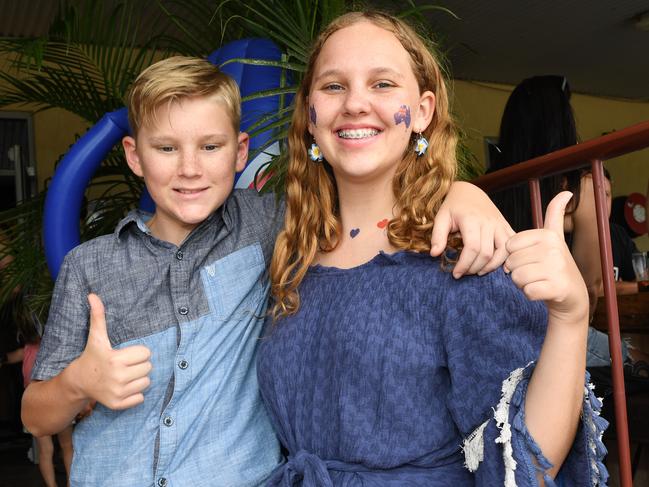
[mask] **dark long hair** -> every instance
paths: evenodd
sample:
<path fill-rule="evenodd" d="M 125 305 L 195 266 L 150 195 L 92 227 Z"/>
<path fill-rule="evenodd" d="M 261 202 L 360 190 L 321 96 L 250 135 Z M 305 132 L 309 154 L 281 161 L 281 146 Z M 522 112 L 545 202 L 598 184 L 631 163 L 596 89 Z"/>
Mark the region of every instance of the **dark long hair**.
<path fill-rule="evenodd" d="M 575 121 L 570 101 L 571 92 L 566 78 L 562 76 L 536 76 L 524 80 L 514 89 L 509 98 L 502 116 L 498 147 L 500 151 L 492 162 L 488 172 L 492 172 L 576 144 L 577 136 Z M 529 189 L 528 185 L 524 184 L 491 195 L 494 202 L 516 231 L 533 228 Z M 544 210 L 552 197 L 565 188 L 573 192 L 572 211 L 579 205 L 579 197 L 581 169 L 562 174 L 545 178 L 541 182 L 541 195 Z"/>

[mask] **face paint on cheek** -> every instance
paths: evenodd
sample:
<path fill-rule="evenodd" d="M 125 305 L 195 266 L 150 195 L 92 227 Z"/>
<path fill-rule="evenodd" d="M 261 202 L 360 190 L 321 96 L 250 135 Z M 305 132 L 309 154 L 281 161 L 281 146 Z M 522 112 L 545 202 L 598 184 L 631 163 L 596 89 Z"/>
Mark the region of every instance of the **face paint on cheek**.
<path fill-rule="evenodd" d="M 314 106 L 312 105 L 310 106 L 309 107 L 309 115 L 311 123 L 315 126 L 317 126 L 317 114 Z"/>
<path fill-rule="evenodd" d="M 395 124 L 397 125 L 403 122 L 406 129 L 409 128 L 411 121 L 411 116 L 410 107 L 406 105 L 401 105 L 398 111 L 394 115 Z"/>

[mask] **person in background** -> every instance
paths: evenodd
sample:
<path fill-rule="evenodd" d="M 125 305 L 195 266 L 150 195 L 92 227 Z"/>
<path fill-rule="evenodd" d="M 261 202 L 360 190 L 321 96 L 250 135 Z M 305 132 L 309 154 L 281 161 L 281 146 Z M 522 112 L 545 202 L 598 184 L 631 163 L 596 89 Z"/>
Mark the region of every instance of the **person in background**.
<path fill-rule="evenodd" d="M 24 387 L 28 386 L 31 381 L 31 373 L 40 345 L 40 335 L 38 321 L 34 316 L 28 316 L 28 313 L 22 313 L 18 318 L 18 325 L 24 344 L 24 352 L 22 368 Z M 57 487 L 54 463 L 54 446 L 53 435 L 34 436 L 37 451 L 38 467 L 46 487 Z M 74 426 L 68 425 L 56 435 L 60 447 L 67 478 L 69 478 L 73 454 L 72 434 Z"/>
<path fill-rule="evenodd" d="M 575 120 L 570 101 L 571 95 L 570 86 L 564 76 L 536 76 L 524 80 L 513 90 L 507 102 L 501 122 L 498 150 L 488 172 L 493 172 L 576 144 L 578 140 Z M 575 170 L 542 179 L 540 183 L 542 206 L 544 212 L 551 198 L 563 190 L 571 191 L 574 195 L 567 208 L 564 220 L 564 230 L 572 254 L 588 289 L 591 317 L 603 292 L 602 277 L 592 174 L 586 170 Z M 517 232 L 533 228 L 529 188 L 526 184 L 491 194 L 492 200 Z M 589 367 L 610 365 L 608 335 L 589 326 L 587 361 Z M 627 343 L 622 342 L 622 351 L 624 362 L 630 360 Z M 610 181 L 606 179 L 608 207 L 610 215 Z M 637 285 L 624 283 L 619 288 L 627 291 L 629 286 L 637 289 Z"/>
<path fill-rule="evenodd" d="M 634 294 L 638 292 L 638 286 L 635 280 L 635 273 L 633 269 L 632 258 L 632 254 L 638 251 L 636 244 L 631 238 L 624 227 L 614 222 L 609 220 L 613 265 L 616 277 L 616 292 L 618 295 L 629 294 Z M 612 180 L 609 171 L 605 169 L 605 186 L 608 214 L 610 220 L 611 215 L 612 201 Z"/>

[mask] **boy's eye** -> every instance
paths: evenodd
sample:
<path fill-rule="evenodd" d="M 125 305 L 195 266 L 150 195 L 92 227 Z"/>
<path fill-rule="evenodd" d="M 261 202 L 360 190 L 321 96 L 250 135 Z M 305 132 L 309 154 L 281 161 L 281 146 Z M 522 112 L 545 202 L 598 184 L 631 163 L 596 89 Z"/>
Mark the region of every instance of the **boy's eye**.
<path fill-rule="evenodd" d="M 394 86 L 394 84 L 388 81 L 380 81 L 376 83 L 375 82 L 375 87 L 378 88 L 389 88 Z"/>
<path fill-rule="evenodd" d="M 159 151 L 169 153 L 174 151 L 176 149 L 172 146 L 159 146 L 158 149 Z"/>
<path fill-rule="evenodd" d="M 204 146 L 204 150 L 209 151 L 214 151 L 218 149 L 220 147 L 216 144 L 207 144 Z"/>

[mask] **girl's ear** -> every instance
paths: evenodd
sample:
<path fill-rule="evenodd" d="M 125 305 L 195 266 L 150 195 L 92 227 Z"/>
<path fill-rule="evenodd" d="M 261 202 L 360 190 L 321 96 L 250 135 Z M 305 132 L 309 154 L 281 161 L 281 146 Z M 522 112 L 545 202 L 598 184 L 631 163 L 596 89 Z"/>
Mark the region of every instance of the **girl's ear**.
<path fill-rule="evenodd" d="M 425 91 L 420 97 L 417 113 L 413 126 L 413 131 L 417 133 L 423 132 L 431 122 L 435 111 L 435 103 L 436 99 L 434 94 L 430 91 Z"/>
<path fill-rule="evenodd" d="M 134 138 L 130 136 L 126 136 L 122 139 L 122 143 L 126 159 L 129 166 L 132 171 L 136 176 L 143 177 L 143 173 L 142 166 L 139 159 L 136 148 L 136 142 Z"/>
<path fill-rule="evenodd" d="M 312 107 L 309 103 L 309 99 L 308 95 L 305 99 L 305 106 L 308 108 L 309 112 L 309 119 L 307 123 L 307 129 L 312 136 L 313 136 L 313 128 L 312 124 L 313 116 L 315 116 L 315 107 Z"/>

